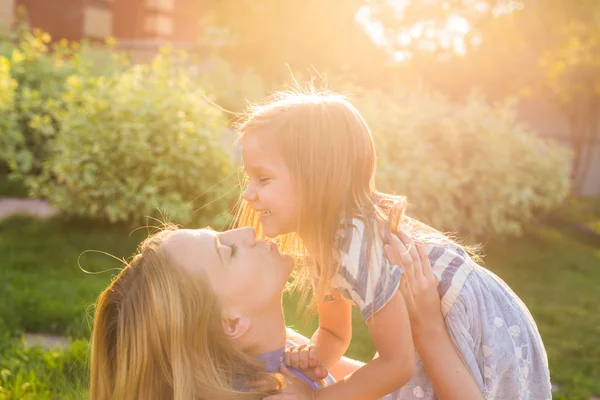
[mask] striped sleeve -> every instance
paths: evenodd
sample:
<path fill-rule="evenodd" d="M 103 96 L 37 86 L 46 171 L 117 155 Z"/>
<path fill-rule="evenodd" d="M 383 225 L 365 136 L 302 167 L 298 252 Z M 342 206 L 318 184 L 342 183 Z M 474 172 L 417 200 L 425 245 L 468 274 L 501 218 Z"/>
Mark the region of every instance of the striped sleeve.
<path fill-rule="evenodd" d="M 382 239 L 377 235 L 370 237 L 372 235 L 365 235 L 365 227 L 362 221 L 355 218 L 346 224 L 343 235 L 338 244 L 340 263 L 337 280 L 345 293 L 359 309 L 365 321 L 385 306 L 397 291 L 403 272 L 399 267 L 389 263 L 384 253 Z"/>
<path fill-rule="evenodd" d="M 438 290 L 441 301 L 443 315 L 446 316 L 454 304 L 469 275 L 475 267 L 475 265 L 466 252 L 459 246 L 452 243 L 446 243 L 442 245 L 433 245 L 427 246 L 428 256 L 433 271 L 439 281 L 438 286 Z"/>

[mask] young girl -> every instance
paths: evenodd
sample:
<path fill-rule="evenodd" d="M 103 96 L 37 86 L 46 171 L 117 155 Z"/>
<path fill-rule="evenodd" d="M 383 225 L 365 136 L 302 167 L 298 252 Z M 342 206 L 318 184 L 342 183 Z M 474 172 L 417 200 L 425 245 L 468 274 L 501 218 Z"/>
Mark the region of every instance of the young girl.
<path fill-rule="evenodd" d="M 311 307 L 318 307 L 319 327 L 311 339 L 324 366 L 329 368 L 344 354 L 351 340 L 351 304 L 359 307 L 379 355 L 345 379 L 317 393 L 297 389 L 290 398 L 345 399 L 376 399 L 393 392 L 389 399 L 460 399 L 481 397 L 471 389 L 478 388 L 489 399 L 551 399 L 551 392 L 546 354 L 535 323 L 524 304 L 498 277 L 475 263 L 465 250 L 437 231 L 405 215 L 403 198 L 378 192 L 375 187 L 375 149 L 370 129 L 357 110 L 343 97 L 333 93 L 280 93 L 263 105 L 254 107 L 239 128 L 244 166 L 248 179 L 236 223 L 241 226 L 252 226 L 268 237 L 280 237 L 283 250 L 304 256 L 294 281 L 305 297 L 312 290 Z M 411 332 L 418 354 L 414 354 L 406 303 L 399 290 L 404 271 L 386 259 L 384 248 L 390 233 L 405 230 L 411 240 L 424 244 L 407 250 L 413 257 L 418 249 L 439 280 L 438 288 L 443 317 L 438 334 L 429 336 L 416 324 Z"/>

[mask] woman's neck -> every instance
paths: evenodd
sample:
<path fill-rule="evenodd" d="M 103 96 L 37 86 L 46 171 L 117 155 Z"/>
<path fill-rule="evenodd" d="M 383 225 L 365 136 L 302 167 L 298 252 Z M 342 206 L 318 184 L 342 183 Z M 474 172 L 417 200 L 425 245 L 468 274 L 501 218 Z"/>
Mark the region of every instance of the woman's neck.
<path fill-rule="evenodd" d="M 280 303 L 264 310 L 260 313 L 251 317 L 251 326 L 246 335 L 244 343 L 244 351 L 250 355 L 255 355 L 267 353 L 278 349 L 285 346 L 286 342 L 286 329 L 285 320 L 281 303 Z"/>

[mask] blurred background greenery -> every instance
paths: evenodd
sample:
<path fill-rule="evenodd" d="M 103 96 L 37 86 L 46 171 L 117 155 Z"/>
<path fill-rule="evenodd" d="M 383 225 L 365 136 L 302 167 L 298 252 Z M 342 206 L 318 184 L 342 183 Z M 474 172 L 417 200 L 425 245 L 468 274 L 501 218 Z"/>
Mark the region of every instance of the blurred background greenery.
<path fill-rule="evenodd" d="M 587 399 L 600 394 L 600 318 L 598 314 L 600 270 L 600 4 L 596 1 L 349 0 L 255 1 L 178 0 L 128 3 L 127 10 L 170 19 L 173 33 L 159 23 L 152 40 L 119 36 L 119 13 L 124 13 L 130 26 L 145 25 L 123 11 L 124 2 L 111 2 L 115 38 L 101 33 L 72 35 L 39 17 L 50 13 L 39 0 L 0 1 L 0 12 L 7 3 L 14 8 L 9 27 L 0 37 L 0 355 L 0 399 L 86 398 L 88 343 L 95 298 L 123 264 L 115 258 L 128 258 L 150 229 L 135 229 L 166 219 L 190 227 L 226 228 L 240 188 L 233 124 L 248 101 L 258 101 L 273 90 L 308 81 L 349 95 L 373 129 L 378 152 L 378 186 L 383 190 L 408 196 L 411 214 L 440 229 L 453 232 L 470 243 L 483 243 L 485 265 L 506 280 L 529 307 L 538 323 L 548 351 L 556 399 Z M 21 215 L 2 217 L 3 199 L 41 199 L 60 213 L 47 221 Z M 349 355 L 367 361 L 375 352 L 360 318 L 355 318 L 355 331 Z M 25 345 L 24 333 L 52 334 L 70 338 L 68 347 L 47 349 Z M 316 320 L 302 321 L 295 314 L 297 297 L 285 296 L 286 321 L 308 336 L 316 326 Z M 185 44 L 177 34 L 179 26 L 188 27 Z M 15 7 L 19 4 L 29 5 L 30 17 Z M 77 6 L 69 2 L 60 14 Z"/>

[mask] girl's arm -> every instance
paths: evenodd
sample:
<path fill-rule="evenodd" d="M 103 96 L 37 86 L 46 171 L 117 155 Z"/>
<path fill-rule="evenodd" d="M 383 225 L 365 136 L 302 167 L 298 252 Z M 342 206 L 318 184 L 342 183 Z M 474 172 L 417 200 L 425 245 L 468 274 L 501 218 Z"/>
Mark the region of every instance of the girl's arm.
<path fill-rule="evenodd" d="M 345 357 L 342 357 L 340 361 L 329 368 L 327 372 L 337 381 L 342 379 L 349 374 L 356 371 L 356 370 L 364 365 L 364 362 L 359 361 Z M 305 346 L 310 347 L 310 339 L 289 328 L 286 328 L 287 334 L 287 338 L 299 346 Z M 309 366 L 310 362 L 310 355 L 306 355 L 304 364 L 308 370 L 313 369 Z M 314 367 L 322 365 L 318 353 L 313 363 Z M 316 377 L 316 380 L 325 378 L 326 374 Z M 307 376 L 306 369 L 301 371 Z M 287 360 L 286 364 L 290 364 Z M 311 349 L 309 347 L 309 354 Z M 300 363 L 301 367 L 302 363 Z"/>
<path fill-rule="evenodd" d="M 369 332 L 379 353 L 379 357 L 369 362 L 355 372 L 333 385 L 325 388 L 316 393 L 316 399 L 321 400 L 336 399 L 358 399 L 362 400 L 371 399 L 378 399 L 398 389 L 410 380 L 414 372 L 414 350 L 406 306 L 401 294 L 397 291 L 387 304 L 367 321 Z"/>
<path fill-rule="evenodd" d="M 322 379 L 326 376 L 326 372 L 336 370 L 335 365 L 339 364 L 350 343 L 352 335 L 351 312 L 351 303 L 344 299 L 337 293 L 333 293 L 334 301 L 323 301 L 319 306 L 319 326 L 313 335 L 310 341 L 304 337 L 306 344 L 301 341 L 295 346 L 285 348 L 284 359 L 285 364 L 299 370 L 308 378 L 315 381 Z"/>
<path fill-rule="evenodd" d="M 433 273 L 426 251 L 422 244 L 415 244 L 410 237 L 403 232 L 399 232 L 398 236 L 392 235 L 391 246 L 385 246 L 386 255 L 390 262 L 403 267 L 405 271 L 404 279 L 406 284 L 401 286 L 401 291 L 405 299 L 411 323 L 413 340 L 439 400 L 453 400 L 458 398 L 469 400 L 479 400 L 484 398 L 475 380 L 463 362 L 447 330 L 441 309 L 441 304 L 437 288 L 437 279 Z"/>
<path fill-rule="evenodd" d="M 352 337 L 352 304 L 348 301 L 342 298 L 338 293 L 333 293 L 334 301 L 323 301 L 319 306 L 318 312 L 319 318 L 319 327 L 312 336 L 311 343 L 318 348 L 320 363 L 328 369 L 332 368 L 342 357 L 348 348 Z"/>
<path fill-rule="evenodd" d="M 284 398 L 284 394 L 294 394 L 297 399 L 311 398 L 322 400 L 337 400 L 341 399 L 350 400 L 376 400 L 403 386 L 412 377 L 414 370 L 414 350 L 406 306 L 401 294 L 397 291 L 385 305 L 367 321 L 369 332 L 379 353 L 379 357 L 369 362 L 340 381 L 308 396 L 306 392 L 302 392 L 299 385 L 291 385 L 283 390 L 280 394 L 270 397 L 271 399 Z M 319 337 L 319 344 L 315 343 L 326 366 L 326 359 L 332 356 L 334 351 L 339 351 L 339 347 L 333 350 L 321 346 L 336 342 L 335 336 L 328 333 Z M 320 316 L 323 326 L 334 326 L 337 316 L 327 314 Z M 326 317 L 333 317 L 331 321 Z"/>

